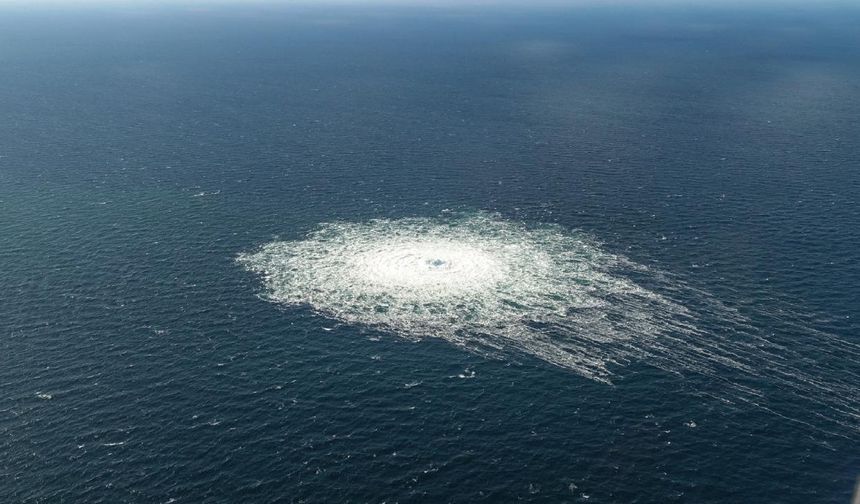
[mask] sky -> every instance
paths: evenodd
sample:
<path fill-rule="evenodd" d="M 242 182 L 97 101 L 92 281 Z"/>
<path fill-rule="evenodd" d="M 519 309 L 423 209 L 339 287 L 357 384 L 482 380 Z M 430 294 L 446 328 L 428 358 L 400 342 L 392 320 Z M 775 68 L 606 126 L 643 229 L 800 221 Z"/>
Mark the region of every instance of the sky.
<path fill-rule="evenodd" d="M 538 6 L 561 7 L 620 5 L 641 6 L 676 6 L 680 7 L 699 6 L 719 7 L 746 6 L 785 6 L 814 8 L 827 5 L 838 6 L 858 5 L 852 0 L 670 0 L 0 0 L 0 6 L 37 7 L 113 6 L 117 7 L 128 6 L 138 7 L 155 6 L 180 6 L 231 5 L 236 6 L 249 5 L 316 6 L 335 5 L 358 6 L 407 6 L 453 8 L 458 7 L 482 7 L 505 6 L 523 7 Z"/>

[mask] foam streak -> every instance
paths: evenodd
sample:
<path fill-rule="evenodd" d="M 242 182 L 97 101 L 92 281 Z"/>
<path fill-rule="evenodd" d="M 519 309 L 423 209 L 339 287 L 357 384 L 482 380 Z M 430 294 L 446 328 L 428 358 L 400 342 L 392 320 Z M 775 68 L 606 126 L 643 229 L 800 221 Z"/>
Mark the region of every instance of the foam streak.
<path fill-rule="evenodd" d="M 590 235 L 553 226 L 531 227 L 484 214 L 432 219 L 375 220 L 363 223 L 326 223 L 300 241 L 271 242 L 254 253 L 240 254 L 238 261 L 264 278 L 267 299 L 281 304 L 309 306 L 322 315 L 348 323 L 375 327 L 409 339 L 440 338 L 479 354 L 498 357 L 522 352 L 598 381 L 610 384 L 618 367 L 638 360 L 675 373 L 693 372 L 710 377 L 724 391 L 726 401 L 760 404 L 762 393 L 747 384 L 762 376 L 822 407 L 816 414 L 856 432 L 860 421 L 857 390 L 849 384 L 825 380 L 798 368 L 801 356 L 757 334 L 744 318 L 703 293 L 665 275 L 603 250 Z M 820 342 L 857 356 L 858 348 L 826 334 Z M 696 323 L 704 316 L 725 329 L 719 334 L 702 331 Z M 695 300 L 695 312 L 678 301 Z M 631 277 L 647 279 L 636 284 Z"/>

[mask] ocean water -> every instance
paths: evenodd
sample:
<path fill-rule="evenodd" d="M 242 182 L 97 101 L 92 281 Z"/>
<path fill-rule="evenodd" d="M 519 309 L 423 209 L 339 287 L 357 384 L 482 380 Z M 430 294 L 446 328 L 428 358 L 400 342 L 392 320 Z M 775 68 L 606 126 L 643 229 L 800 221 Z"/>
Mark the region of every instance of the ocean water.
<path fill-rule="evenodd" d="M 860 470 L 860 22 L 860 9 L 849 6 L 768 6 L 757 7 L 571 7 L 567 8 L 221 7 L 0 8 L 0 502 L 176 503 L 359 502 L 714 502 L 847 503 Z"/>

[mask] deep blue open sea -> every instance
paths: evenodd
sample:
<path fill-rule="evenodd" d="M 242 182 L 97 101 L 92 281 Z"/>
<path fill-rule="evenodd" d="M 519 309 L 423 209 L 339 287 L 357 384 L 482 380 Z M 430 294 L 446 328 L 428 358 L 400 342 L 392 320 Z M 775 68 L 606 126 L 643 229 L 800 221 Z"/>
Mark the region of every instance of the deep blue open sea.
<path fill-rule="evenodd" d="M 65 7 L 51 8 L 0 7 L 0 503 L 537 502 L 642 503 L 848 503 L 860 466 L 860 7 L 770 5 L 758 7 L 398 7 Z M 263 278 L 236 259 L 273 242 L 302 243 L 328 223 L 345 223 L 373 243 L 375 222 L 390 226 L 466 226 L 482 244 L 481 221 L 528 241 L 528 229 L 586 238 L 604 253 L 635 265 L 611 273 L 667 300 L 662 312 L 625 315 L 621 299 L 606 294 L 609 343 L 598 348 L 611 380 L 595 380 L 514 343 L 485 353 L 470 343 L 468 328 L 440 339 L 426 329 L 416 338 L 421 315 L 384 326 L 363 323 L 359 304 L 347 315 L 325 304 L 349 286 L 330 290 L 311 270 L 307 296 L 324 304 L 277 302 Z M 539 340 L 555 349 L 567 338 L 589 346 L 590 325 L 569 327 Z M 490 321 L 487 338 L 507 329 L 484 304 Z M 539 280 L 560 289 L 563 278 L 550 275 Z"/>

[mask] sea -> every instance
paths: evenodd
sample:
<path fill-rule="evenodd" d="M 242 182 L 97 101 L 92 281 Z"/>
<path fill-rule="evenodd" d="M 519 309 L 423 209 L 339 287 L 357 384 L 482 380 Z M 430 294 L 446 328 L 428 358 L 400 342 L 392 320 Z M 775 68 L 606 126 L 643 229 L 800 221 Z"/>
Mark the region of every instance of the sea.
<path fill-rule="evenodd" d="M 454 3 L 218 3 L 0 4 L 0 503 L 846 503 L 860 470 L 860 6 L 846 2 Z"/>

